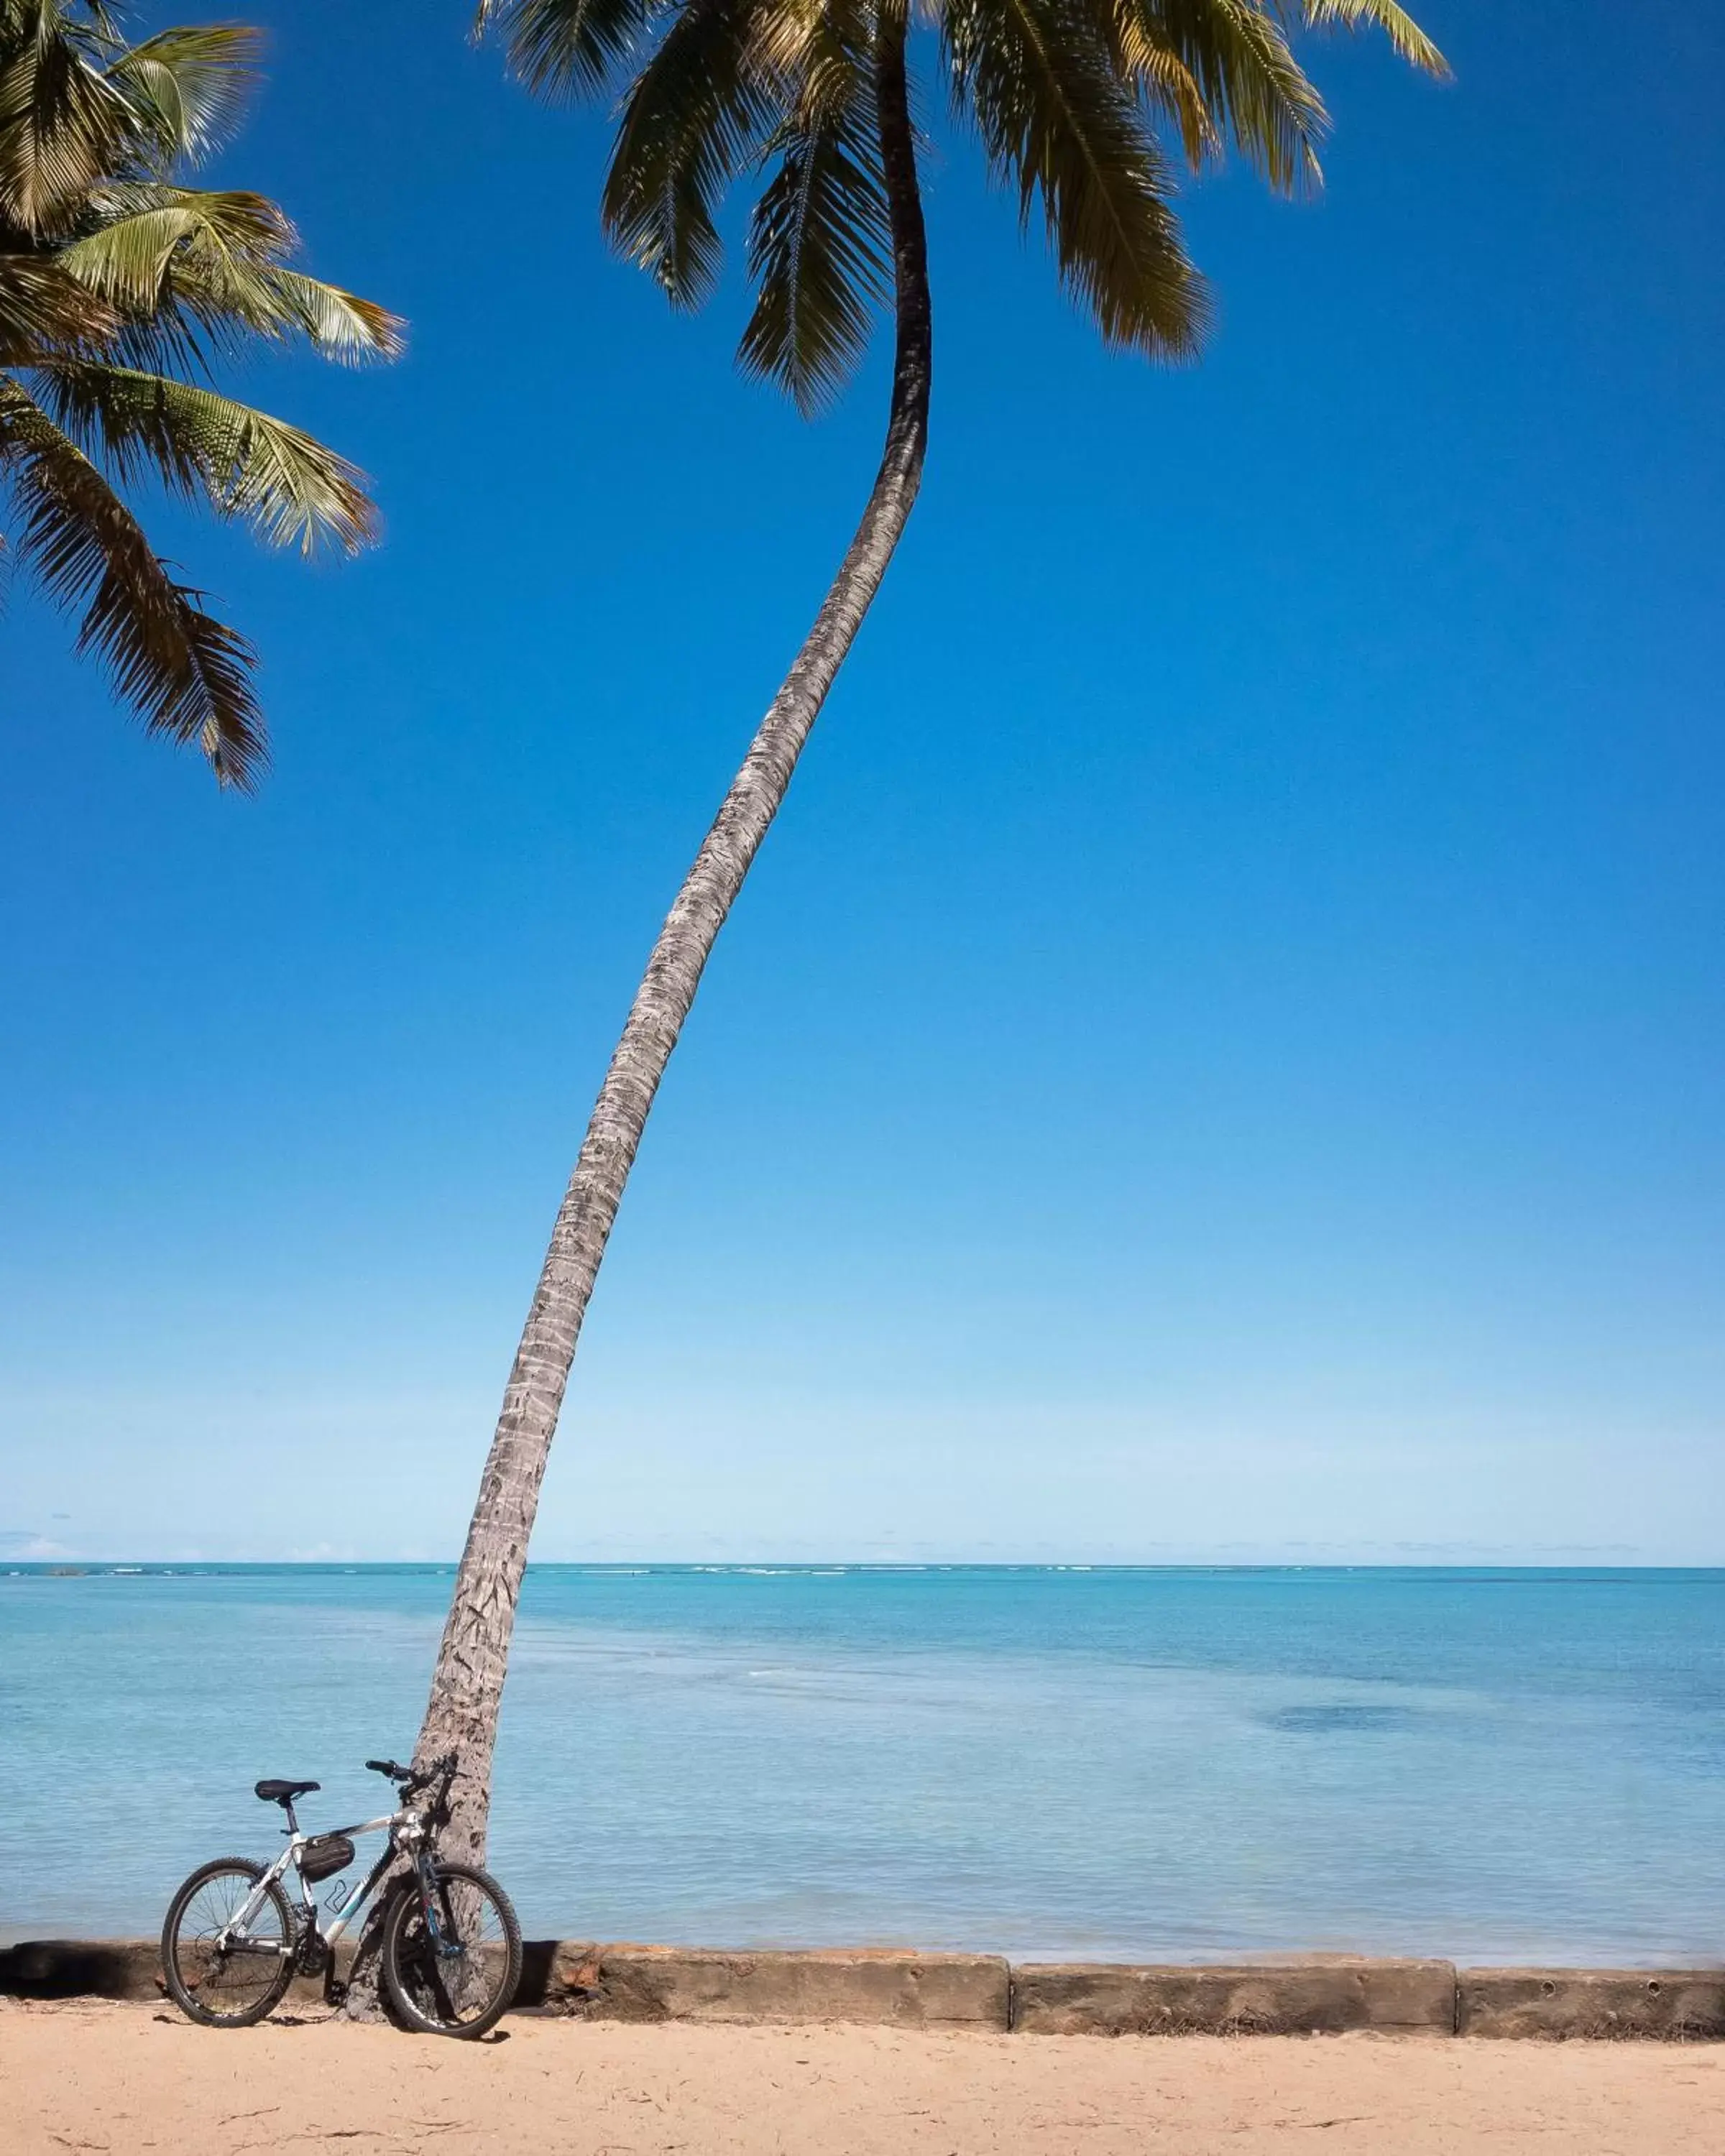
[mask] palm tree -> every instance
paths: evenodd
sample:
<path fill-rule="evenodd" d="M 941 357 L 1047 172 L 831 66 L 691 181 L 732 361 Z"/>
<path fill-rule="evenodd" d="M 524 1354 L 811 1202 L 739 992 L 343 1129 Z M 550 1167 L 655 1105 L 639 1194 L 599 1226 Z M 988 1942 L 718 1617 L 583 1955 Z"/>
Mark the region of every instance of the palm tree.
<path fill-rule="evenodd" d="M 762 176 L 747 236 L 756 300 L 742 340 L 740 362 L 812 411 L 835 394 L 861 355 L 876 305 L 892 307 L 896 346 L 885 450 L 860 524 L 814 624 L 752 742 L 661 930 L 602 1088 L 560 1210 L 509 1380 L 455 1584 L 418 1749 L 422 1760 L 453 1747 L 462 1757 L 452 1841 L 482 1853 L 494 1742 L 511 1635 L 542 1476 L 588 1301 L 648 1115 L 716 939 L 778 808 L 822 703 L 879 587 L 916 496 L 927 441 L 932 365 L 931 306 L 910 83 L 907 0 L 481 0 L 478 31 L 502 37 L 513 71 L 542 97 L 620 98 L 601 209 L 607 234 L 681 307 L 701 305 L 719 275 L 718 205 L 728 182 L 744 172 Z M 1205 289 L 1186 255 L 1171 201 L 1176 160 L 1198 170 L 1232 144 L 1280 193 L 1315 187 L 1326 112 L 1289 43 L 1301 28 L 1377 27 L 1414 67 L 1442 75 L 1442 56 L 1395 0 L 923 0 L 926 59 L 1027 223 L 1039 213 L 1060 278 L 1111 346 L 1173 362 L 1197 354 L 1208 322 Z"/>
<path fill-rule="evenodd" d="M 228 139 L 254 80 L 260 35 L 236 24 L 174 28 L 128 44 L 110 0 L 0 0 L 0 541 L 51 598 L 80 613 L 78 645 L 105 660 L 118 693 L 151 732 L 199 745 L 223 784 L 254 785 L 268 758 L 251 649 L 156 552 L 120 488 L 145 476 L 250 526 L 270 544 L 356 550 L 376 536 L 377 512 L 357 469 L 305 432 L 218 393 L 209 383 L 211 362 L 251 342 L 302 337 L 325 357 L 348 362 L 399 352 L 402 324 L 385 310 L 295 268 L 297 238 L 282 209 L 257 193 L 191 188 L 182 173 Z"/>

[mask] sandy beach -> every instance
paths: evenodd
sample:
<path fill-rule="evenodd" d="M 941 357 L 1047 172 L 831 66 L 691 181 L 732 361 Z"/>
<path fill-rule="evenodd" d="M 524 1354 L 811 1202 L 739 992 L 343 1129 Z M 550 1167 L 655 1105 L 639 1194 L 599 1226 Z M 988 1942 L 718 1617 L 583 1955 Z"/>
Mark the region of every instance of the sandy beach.
<path fill-rule="evenodd" d="M 216 2146 L 230 2153 L 275 2148 L 501 2155 L 575 2148 L 588 2156 L 993 2156 L 1011 2149 L 1126 2156 L 1161 2148 L 1188 2156 L 1272 2156 L 1320 2147 L 1330 2156 L 1440 2156 L 1478 2149 L 1499 2156 L 1713 2156 L 1725 2141 L 1725 2047 L 1644 2044 L 1535 2044 L 1395 2038 L 1122 2040 L 917 2035 L 867 2028 L 639 2026 L 512 2018 L 493 2040 L 470 2046 L 293 2015 L 249 2032 L 207 2033 L 153 2006 L 85 2003 L 0 2005 L 0 2074 L 11 2156 Z"/>

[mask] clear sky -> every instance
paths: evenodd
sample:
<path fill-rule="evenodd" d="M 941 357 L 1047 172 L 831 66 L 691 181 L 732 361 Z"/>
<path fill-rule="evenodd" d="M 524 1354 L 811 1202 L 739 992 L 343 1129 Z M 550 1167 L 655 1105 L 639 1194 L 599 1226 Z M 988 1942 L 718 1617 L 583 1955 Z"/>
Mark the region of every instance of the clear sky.
<path fill-rule="evenodd" d="M 1431 0 L 1456 85 L 1412 79 L 1377 44 L 1312 50 L 1337 121 L 1322 203 L 1291 208 L 1234 172 L 1189 198 L 1191 240 L 1223 303 L 1214 352 L 1185 375 L 1103 355 L 963 142 L 942 142 L 928 171 L 937 350 L 932 457 L 913 527 L 726 936 L 657 1107 L 593 1306 L 545 1493 L 536 1556 L 1725 1560 L 1725 665 L 1720 10 Z M 0 1552 L 131 1556 L 446 1556 L 455 1550 L 551 1217 L 651 935 L 845 541 L 872 470 L 885 393 L 880 351 L 839 413 L 812 427 L 732 369 L 741 282 L 696 321 L 676 317 L 597 237 L 598 116 L 538 110 L 465 38 L 463 0 L 258 0 L 275 41 L 266 94 L 221 176 L 279 194 L 302 222 L 314 264 L 412 317 L 410 357 L 367 377 L 274 362 L 250 386 L 368 467 L 388 519 L 375 557 L 313 572 L 169 514 L 171 548 L 264 646 L 277 765 L 261 798 L 239 800 L 118 717 L 57 618 L 16 593 L 1 624 Z"/>

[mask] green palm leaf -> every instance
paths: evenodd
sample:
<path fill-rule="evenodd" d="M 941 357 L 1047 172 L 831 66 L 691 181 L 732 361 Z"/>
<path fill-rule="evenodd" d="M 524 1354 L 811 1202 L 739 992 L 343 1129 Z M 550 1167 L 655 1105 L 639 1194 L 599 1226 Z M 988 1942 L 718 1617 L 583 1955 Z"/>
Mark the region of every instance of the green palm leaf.
<path fill-rule="evenodd" d="M 377 515 L 357 468 L 311 436 L 269 415 L 204 388 L 135 369 L 90 362 L 66 362 L 40 368 L 38 375 L 54 417 L 82 447 L 100 448 L 124 480 L 153 470 L 184 492 L 200 491 L 220 516 L 244 520 L 273 546 L 296 545 L 308 555 L 324 542 L 351 553 L 377 536 Z"/>
<path fill-rule="evenodd" d="M 169 28 L 121 54 L 105 70 L 107 79 L 122 92 L 145 132 L 166 162 L 181 157 L 198 161 L 231 139 L 254 89 L 264 41 L 259 31 L 238 23 Z"/>
<path fill-rule="evenodd" d="M 602 217 L 608 234 L 620 252 L 649 273 L 675 305 L 698 306 L 716 284 L 723 254 L 716 220 L 718 203 L 729 181 L 768 129 L 774 113 L 769 87 L 752 44 L 760 0 L 686 0 L 655 53 L 637 74 L 624 100 L 602 198 Z"/>
<path fill-rule="evenodd" d="M 1024 222 L 1038 198 L 1063 283 L 1091 310 L 1105 341 L 1163 358 L 1194 356 L 1208 326 L 1206 290 L 1185 254 L 1173 209 L 1167 162 L 1116 69 L 1096 17 L 1074 0 L 959 0 L 947 8 L 944 23 L 957 95 L 973 111 L 992 170 L 1016 186 Z"/>
<path fill-rule="evenodd" d="M 880 167 L 872 85 L 861 68 L 841 59 L 815 76 L 798 111 L 768 141 L 765 155 L 778 157 L 777 168 L 755 206 L 749 234 L 749 264 L 758 296 L 738 352 L 745 372 L 776 382 L 790 394 L 805 416 L 830 400 L 854 368 L 867 343 L 875 309 L 891 290 L 891 230 Z"/>
<path fill-rule="evenodd" d="M 1133 0 L 1118 0 L 1108 26 L 1111 47 L 1122 78 L 1134 85 L 1148 112 L 1169 122 L 1179 136 L 1189 165 L 1196 172 L 1221 152 L 1222 140 L 1196 77 L 1180 56 L 1146 35 L 1140 8 Z"/>
<path fill-rule="evenodd" d="M 251 330 L 265 335 L 302 331 L 326 358 L 352 363 L 372 358 L 393 359 L 404 350 L 406 326 L 402 318 L 380 305 L 343 289 L 278 264 L 259 272 L 254 284 L 235 281 L 223 303 L 229 315 Z"/>
<path fill-rule="evenodd" d="M 1316 29 L 1333 26 L 1351 30 L 1376 28 L 1384 32 L 1399 57 L 1437 78 L 1448 78 L 1451 71 L 1442 53 L 1396 0 L 1303 0 L 1302 13 L 1305 23 Z"/>
<path fill-rule="evenodd" d="M 600 95 L 619 65 L 632 54 L 644 35 L 654 9 L 653 0 L 480 0 L 473 28 L 476 39 L 495 33 L 502 38 L 511 69 L 533 92 L 552 100 Z"/>
<path fill-rule="evenodd" d="M 1317 186 L 1322 176 L 1317 152 L 1329 124 L 1321 98 L 1296 60 L 1281 24 L 1260 0 L 1113 0 L 1115 34 L 1125 68 L 1142 84 L 1161 55 L 1178 62 L 1194 85 L 1216 135 L 1227 136 L 1275 190 L 1287 194 Z"/>
<path fill-rule="evenodd" d="M 156 182 L 138 182 L 93 190 L 89 199 L 101 224 L 57 251 L 63 268 L 131 315 L 146 316 L 167 302 L 172 294 L 174 275 L 182 263 L 203 275 L 268 265 L 291 249 L 297 235 L 279 207 L 251 192 L 195 191 Z"/>
<path fill-rule="evenodd" d="M 223 783 L 249 789 L 267 765 L 263 724 L 251 683 L 256 657 L 245 640 L 207 613 L 196 590 L 178 582 L 150 547 L 136 521 L 101 474 L 17 382 L 0 376 L 0 470 L 22 518 L 19 561 L 62 605 L 83 608 L 78 644 L 108 664 L 119 696 L 139 712 L 148 730 L 200 746 Z"/>
<path fill-rule="evenodd" d="M 58 0 L 28 0 L 17 8 L 0 54 L 0 215 L 23 233 L 37 239 L 66 230 L 78 218 L 90 189 L 121 161 L 133 126 L 133 115 L 120 91 L 89 64 L 68 28 L 66 13 Z"/>
<path fill-rule="evenodd" d="M 157 330 L 168 334 L 182 313 L 217 336 L 305 335 L 329 357 L 348 362 L 396 356 L 403 346 L 400 319 L 371 301 L 285 266 L 280 259 L 297 242 L 292 226 L 275 205 L 254 193 L 189 190 L 151 182 L 106 189 L 93 199 L 107 222 L 59 251 L 61 264 L 136 322 L 155 319 Z"/>
<path fill-rule="evenodd" d="M 118 333 L 121 321 L 114 309 L 65 271 L 57 259 L 49 254 L 0 254 L 0 366 L 23 366 L 59 352 L 94 348 Z"/>

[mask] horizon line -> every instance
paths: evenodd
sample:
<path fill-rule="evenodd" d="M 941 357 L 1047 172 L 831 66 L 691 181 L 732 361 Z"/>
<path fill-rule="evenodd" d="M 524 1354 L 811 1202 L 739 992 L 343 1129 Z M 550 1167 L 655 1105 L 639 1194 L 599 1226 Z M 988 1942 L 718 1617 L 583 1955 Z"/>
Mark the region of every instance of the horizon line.
<path fill-rule="evenodd" d="M 1045 1558 L 884 1559 L 825 1558 L 530 1558 L 526 1571 L 574 1570 L 639 1576 L 657 1573 L 835 1574 L 844 1573 L 906 1573 L 1001 1571 L 1034 1573 L 1270 1573 L 1302 1572 L 1725 1573 L 1725 1563 L 1592 1558 L 1579 1550 L 1573 1558 L 1532 1560 L 1507 1558 L 1368 1559 L 1327 1558 L 1101 1560 Z M 0 1558 L 0 1576 L 167 1573 L 210 1574 L 260 1570 L 340 1573 L 389 1571 L 454 1574 L 459 1558 L 379 1558 L 332 1557 L 305 1558 L 84 1557 L 69 1553 L 53 1557 Z"/>

